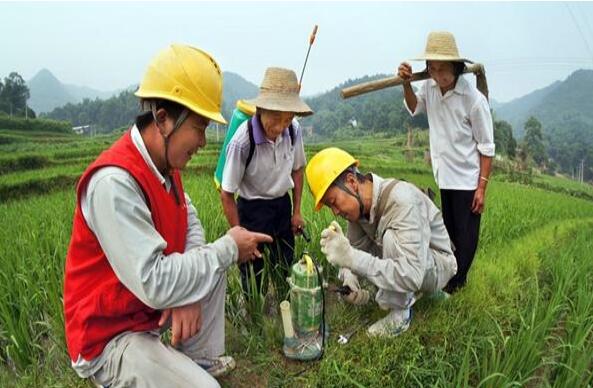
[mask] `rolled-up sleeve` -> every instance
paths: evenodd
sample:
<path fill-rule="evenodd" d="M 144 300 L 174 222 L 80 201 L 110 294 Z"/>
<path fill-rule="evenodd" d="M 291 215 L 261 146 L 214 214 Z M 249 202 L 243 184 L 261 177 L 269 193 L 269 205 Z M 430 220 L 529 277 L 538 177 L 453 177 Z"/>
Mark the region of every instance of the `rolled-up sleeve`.
<path fill-rule="evenodd" d="M 411 190 L 399 190 L 402 195 L 394 212 L 388 215 L 391 219 L 382 238 L 383 248 L 383 259 L 361 252 L 356 256 L 352 269 L 355 273 L 365 276 L 372 282 L 380 288 L 402 293 L 409 292 L 416 292 L 421 288 L 428 265 L 430 236 L 430 226 L 425 216 L 422 215 L 422 205 L 419 199 L 415 198 Z"/>
<path fill-rule="evenodd" d="M 427 82 L 424 82 L 423 84 L 416 93 L 417 103 L 416 109 L 413 113 L 410 108 L 409 108 L 405 99 L 405 97 L 403 101 L 404 106 L 410 115 L 413 117 L 426 112 L 426 88 Z"/>
<path fill-rule="evenodd" d="M 489 105 L 485 97 L 479 92 L 479 97 L 470 112 L 470 120 L 472 128 L 473 137 L 476 142 L 479 153 L 488 157 L 494 157 L 495 153 L 495 148 L 493 130 L 493 121 Z"/>

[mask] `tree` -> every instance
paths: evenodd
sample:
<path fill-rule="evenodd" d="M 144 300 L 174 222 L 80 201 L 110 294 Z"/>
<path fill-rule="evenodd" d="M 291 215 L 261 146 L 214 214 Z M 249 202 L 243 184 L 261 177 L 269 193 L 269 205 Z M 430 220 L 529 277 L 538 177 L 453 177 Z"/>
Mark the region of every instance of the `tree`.
<path fill-rule="evenodd" d="M 4 85 L 0 79 L 0 112 L 6 112 L 7 103 L 3 98 L 3 93 Z"/>
<path fill-rule="evenodd" d="M 338 127 L 338 120 L 336 114 L 332 111 L 324 111 L 320 114 L 319 121 L 319 125 L 320 133 L 327 135 L 331 135 L 335 132 Z"/>
<path fill-rule="evenodd" d="M 543 140 L 542 125 L 535 117 L 531 116 L 526 122 L 524 127 L 525 131 L 524 142 L 527 153 L 534 161 L 537 165 L 543 167 L 547 162 L 548 158 Z"/>
<path fill-rule="evenodd" d="M 18 73 L 12 72 L 4 80 L 4 85 L 2 89 L 2 94 L 0 95 L 0 99 L 4 101 L 4 106 L 8 105 L 8 110 L 4 112 L 11 114 L 21 116 L 25 115 L 26 104 L 29 97 L 30 97 L 30 93 L 25 81 Z"/>
<path fill-rule="evenodd" d="M 351 105 L 347 104 L 339 104 L 341 105 L 337 105 L 337 106 L 336 110 L 335 110 L 338 121 L 338 125 L 343 126 L 348 124 L 350 120 L 356 117 L 355 111 L 354 110 Z"/>
<path fill-rule="evenodd" d="M 517 145 L 516 141 L 513 136 L 512 126 L 507 122 L 503 120 L 494 122 L 494 139 L 496 147 L 496 153 L 501 154 L 508 155 L 509 157 L 514 158 Z"/>
<path fill-rule="evenodd" d="M 45 116 L 56 120 L 65 120 L 71 122 L 73 126 L 86 125 L 93 125 L 93 128 L 99 132 L 108 132 L 120 127 L 129 125 L 133 122 L 134 118 L 139 112 L 139 107 L 138 100 L 131 91 L 124 91 L 117 95 L 105 100 L 95 99 L 93 100 L 86 98 L 81 102 L 76 104 L 69 103 L 61 107 L 56 108 Z"/>

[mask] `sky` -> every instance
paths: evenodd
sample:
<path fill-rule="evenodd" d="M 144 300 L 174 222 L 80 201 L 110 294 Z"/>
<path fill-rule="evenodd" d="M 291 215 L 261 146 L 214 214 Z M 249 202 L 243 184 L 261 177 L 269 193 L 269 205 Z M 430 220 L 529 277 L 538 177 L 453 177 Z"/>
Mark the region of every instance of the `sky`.
<path fill-rule="evenodd" d="M 349 79 L 380 73 L 393 74 L 399 63 L 423 53 L 429 31 L 446 30 L 454 33 L 461 55 L 485 65 L 491 96 L 500 102 L 506 102 L 565 78 L 579 68 L 593 69 L 593 2 L 406 2 L 216 2 L 0 2 L 0 78 L 15 70 L 27 80 L 45 67 L 64 83 L 86 86 L 105 91 L 120 89 L 139 82 L 151 58 L 170 43 L 185 43 L 199 47 L 213 55 L 223 70 L 235 72 L 257 85 L 261 82 L 265 69 L 270 66 L 288 67 L 300 74 L 307 50 L 309 35 L 314 25 L 319 25 L 317 38 L 311 50 L 303 81 L 302 94 L 308 96 L 322 93 Z M 423 62 L 412 62 L 415 72 L 423 69 Z"/>

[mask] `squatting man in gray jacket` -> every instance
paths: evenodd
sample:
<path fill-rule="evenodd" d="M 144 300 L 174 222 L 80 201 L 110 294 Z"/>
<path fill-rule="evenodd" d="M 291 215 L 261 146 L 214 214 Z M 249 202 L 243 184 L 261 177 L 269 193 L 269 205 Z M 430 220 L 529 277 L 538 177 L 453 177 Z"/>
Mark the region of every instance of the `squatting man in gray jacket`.
<path fill-rule="evenodd" d="M 339 277 L 352 291 L 345 299 L 352 304 L 364 304 L 368 299 L 359 285 L 358 276 L 363 276 L 378 287 L 375 299 L 381 308 L 391 312 L 368 328 L 368 334 L 374 336 L 395 336 L 407 330 L 411 320 L 411 307 L 421 295 L 443 294 L 442 289 L 458 270 L 449 237 L 440 212 L 429 197 L 412 184 L 394 179 L 384 179 L 374 174 L 362 175 L 358 169 L 359 162 L 346 152 L 337 148 L 326 148 L 315 155 L 306 166 L 306 177 L 318 211 L 325 204 L 337 215 L 348 220 L 348 229 L 345 237 L 339 224 L 335 220 L 321 234 L 321 249 L 331 264 L 340 267 Z"/>

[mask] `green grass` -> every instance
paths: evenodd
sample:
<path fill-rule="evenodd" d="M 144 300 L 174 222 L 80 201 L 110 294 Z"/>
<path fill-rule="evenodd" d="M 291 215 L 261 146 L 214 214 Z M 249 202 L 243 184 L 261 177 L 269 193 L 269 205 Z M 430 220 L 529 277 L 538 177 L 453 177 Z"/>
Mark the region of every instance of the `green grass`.
<path fill-rule="evenodd" d="M 237 359 L 238 367 L 233 374 L 220 380 L 223 386 L 327 386 L 335 387 L 373 386 L 481 386 L 485 387 L 522 386 L 586 387 L 593 385 L 593 239 L 593 201 L 587 199 L 590 187 L 551 177 L 536 178 L 534 187 L 501 181 L 495 176 L 489 187 L 478 253 L 466 288 L 447 301 L 439 303 L 421 299 L 414 308 L 414 318 L 409 331 L 395 339 L 369 339 L 362 328 L 345 347 L 336 343 L 337 336 L 367 319 L 376 320 L 385 314 L 375 305 L 356 307 L 344 304 L 333 295 L 328 295 L 328 315 L 330 338 L 323 360 L 311 364 L 287 361 L 281 354 L 281 324 L 278 315 L 266 315 L 263 297 L 247 307 L 256 316 L 257 325 L 241 316 L 241 293 L 238 268 L 231 268 L 228 278 L 227 303 L 227 351 Z M 61 176 L 78 177 L 90 159 L 84 153 L 88 150 L 98 153 L 108 138 L 52 143 L 23 139 L 19 143 L 0 145 L 15 147 L 14 154 L 41 155 L 56 163 L 62 155 L 64 163 L 0 175 L 0 187 L 16 187 L 24 182 L 39 186 L 24 186 L 7 201 L 0 201 L 0 217 L 4 222 L 0 237 L 0 385 L 9 387 L 68 386 L 90 386 L 73 373 L 65 350 L 61 296 L 64 260 L 71 229 L 74 204 L 73 181 L 65 188 L 56 184 L 39 191 L 43 183 Z M 420 186 L 436 189 L 430 169 L 420 158 L 408 162 L 401 149 L 402 138 L 331 143 L 349 150 L 361 161 L 361 170 L 405 179 Z M 184 175 L 185 188 L 192 198 L 210 241 L 223 234 L 227 226 L 212 178 L 220 144 L 211 144 L 194 158 Z M 336 270 L 328 265 L 320 251 L 318 237 L 321 231 L 334 217 L 326 208 L 317 213 L 312 210 L 312 197 L 304 192 L 303 214 L 314 241 L 307 245 L 300 239 L 296 240 L 298 256 L 306 249 L 323 266 L 329 283 L 335 283 Z M 308 157 L 326 145 L 316 144 L 307 148 Z"/>
<path fill-rule="evenodd" d="M 593 199 L 593 185 L 586 183 L 581 183 L 561 176 L 557 177 L 553 177 L 548 175 L 543 174 L 535 177 L 534 182 L 541 185 L 542 187 L 569 193 L 578 193 L 580 192 L 586 194 L 589 198 Z"/>

